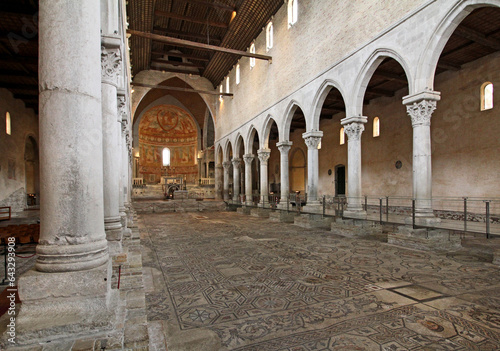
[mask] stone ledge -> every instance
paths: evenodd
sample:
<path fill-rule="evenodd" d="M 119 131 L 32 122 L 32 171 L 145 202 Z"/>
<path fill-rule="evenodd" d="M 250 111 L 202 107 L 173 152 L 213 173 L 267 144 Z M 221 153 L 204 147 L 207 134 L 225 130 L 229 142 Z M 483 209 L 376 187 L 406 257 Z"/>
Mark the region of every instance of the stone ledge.
<path fill-rule="evenodd" d="M 456 249 L 461 247 L 461 239 L 459 235 L 453 234 L 448 230 L 439 230 L 413 229 L 412 227 L 400 226 L 397 232 L 388 234 L 388 243 L 399 246 L 422 250 L 433 250 L 438 249 L 451 250 Z"/>
<path fill-rule="evenodd" d="M 271 211 L 270 209 L 262 208 L 252 208 L 250 212 L 250 214 L 252 217 L 265 218 L 269 218 L 269 215 Z"/>
<path fill-rule="evenodd" d="M 297 213 L 293 212 L 282 211 L 276 210 L 278 211 L 270 212 L 269 217 L 270 221 L 288 223 L 294 223 L 294 219 Z"/>
<path fill-rule="evenodd" d="M 320 214 L 303 214 L 294 217 L 294 225 L 305 228 L 312 229 L 321 229 L 330 230 L 332 221 L 334 221 L 335 217 L 324 217 Z"/>

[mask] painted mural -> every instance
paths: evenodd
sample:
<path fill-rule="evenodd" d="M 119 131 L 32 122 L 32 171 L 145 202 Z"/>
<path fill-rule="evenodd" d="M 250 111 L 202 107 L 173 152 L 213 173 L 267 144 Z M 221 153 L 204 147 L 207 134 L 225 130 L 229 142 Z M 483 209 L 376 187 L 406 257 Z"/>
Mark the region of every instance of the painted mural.
<path fill-rule="evenodd" d="M 196 164 L 197 146 L 197 140 L 198 136 L 197 127 L 192 117 L 184 110 L 176 106 L 170 105 L 160 105 L 151 108 L 144 114 L 140 122 L 139 127 L 140 171 L 145 179 L 149 181 L 154 178 L 157 183 L 160 179 L 161 175 L 165 175 L 165 171 L 162 168 L 162 152 L 165 147 L 169 147 L 171 155 L 170 165 L 168 172 L 168 176 L 184 176 L 187 181 L 196 179 L 198 174 L 198 169 Z"/>

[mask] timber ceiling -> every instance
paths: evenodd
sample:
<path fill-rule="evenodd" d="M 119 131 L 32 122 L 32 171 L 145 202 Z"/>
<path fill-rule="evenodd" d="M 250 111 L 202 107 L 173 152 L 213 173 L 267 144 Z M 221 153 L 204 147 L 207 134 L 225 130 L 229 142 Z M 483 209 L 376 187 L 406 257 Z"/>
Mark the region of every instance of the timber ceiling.
<path fill-rule="evenodd" d="M 128 0 L 127 7 L 129 29 L 241 51 L 245 51 L 270 19 L 284 3 L 283 0 Z M 23 100 L 28 108 L 33 108 L 38 114 L 38 25 L 37 20 L 38 0 L 1 0 L 0 8 L 0 87 L 10 90 L 15 98 Z M 130 39 L 132 71 L 133 75 L 143 70 L 154 69 L 198 74 L 210 80 L 215 88 L 219 85 L 241 56 L 189 47 L 175 46 L 154 40 L 132 35 Z M 462 21 L 449 40 L 441 55 L 436 74 L 449 70 L 459 70 L 462 65 L 500 50 L 500 8 L 485 7 L 475 10 Z M 365 103 L 382 96 L 394 96 L 394 92 L 407 86 L 406 77 L 401 66 L 393 60 L 387 59 L 378 67 L 369 83 L 365 96 Z M 334 89 L 329 94 L 322 108 L 321 117 L 326 118 L 344 110 L 344 103 L 338 91 Z M 292 128 L 305 128 L 302 112 L 298 108 Z M 232 19 L 234 10 L 237 15 Z"/>

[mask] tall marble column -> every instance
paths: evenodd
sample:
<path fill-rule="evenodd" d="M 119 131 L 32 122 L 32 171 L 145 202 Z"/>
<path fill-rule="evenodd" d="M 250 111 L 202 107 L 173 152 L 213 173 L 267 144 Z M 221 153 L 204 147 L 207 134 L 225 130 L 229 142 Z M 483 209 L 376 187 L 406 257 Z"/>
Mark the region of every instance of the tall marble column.
<path fill-rule="evenodd" d="M 245 164 L 245 199 L 246 197 L 245 204 L 246 206 L 250 206 L 253 205 L 252 181 L 252 161 L 254 160 L 255 156 L 252 154 L 245 154 L 243 157 Z"/>
<path fill-rule="evenodd" d="M 116 37 L 102 37 L 101 65 L 102 67 L 102 82 L 101 86 L 102 96 L 103 156 L 104 182 L 104 221 L 106 234 L 111 252 L 116 253 L 121 251 L 121 242 L 123 234 L 120 210 L 120 181 L 121 161 L 122 157 L 120 144 L 121 138 L 121 116 L 118 116 L 117 87 L 119 74 L 121 67 L 121 62 L 120 39 Z"/>
<path fill-rule="evenodd" d="M 268 181 L 268 161 L 270 157 L 271 149 L 260 149 L 257 151 L 260 164 L 260 199 L 259 204 L 265 207 L 268 203 L 269 190 Z"/>
<path fill-rule="evenodd" d="M 286 208 L 286 204 L 288 199 L 289 193 L 289 159 L 288 155 L 292 145 L 292 142 L 288 141 L 283 141 L 276 144 L 280 152 L 281 159 L 280 162 L 281 188 L 280 190 L 281 194 L 280 203 L 280 207 Z"/>
<path fill-rule="evenodd" d="M 203 159 L 199 157 L 198 159 L 197 157 L 198 173 L 198 178 L 200 182 L 202 177 L 203 178 L 202 170 L 203 168 L 202 161 Z"/>
<path fill-rule="evenodd" d="M 311 131 L 302 134 L 308 149 L 308 179 L 307 202 L 306 206 L 310 207 L 304 210 L 314 211 L 311 206 L 317 207 L 321 204 L 318 199 L 319 165 L 319 156 L 318 147 L 321 141 L 323 135 L 323 131 Z"/>
<path fill-rule="evenodd" d="M 428 224 L 439 222 L 439 219 L 434 216 L 432 206 L 432 177 L 431 154 L 431 132 L 430 127 L 432 114 L 436 108 L 437 103 L 440 99 L 440 92 L 427 91 L 409 96 L 403 97 L 403 103 L 407 108 L 407 112 L 411 118 L 413 130 L 413 196 L 416 200 L 415 209 L 415 215 L 416 219 L 419 223 Z"/>
<path fill-rule="evenodd" d="M 241 168 L 240 170 L 241 163 L 241 159 L 239 158 L 234 158 L 232 159 L 233 171 L 233 201 L 240 203 L 241 201 L 239 197 L 240 193 L 240 176 Z"/>
<path fill-rule="evenodd" d="M 217 164 L 215 168 L 215 193 L 216 199 L 221 200 L 223 199 L 223 168 L 222 164 Z"/>
<path fill-rule="evenodd" d="M 71 336 L 72 331 L 81 335 L 95 329 L 105 330 L 111 327 L 110 286 L 111 271 L 109 261 L 108 247 L 104 227 L 101 97 L 100 40 L 100 0 L 77 1 L 69 0 L 52 1 L 42 0 L 39 4 L 39 107 L 41 202 L 40 218 L 41 226 L 40 239 L 36 249 L 38 256 L 34 269 L 27 272 L 18 279 L 19 295 L 23 305 L 16 320 L 16 345 L 24 345 Z"/>
<path fill-rule="evenodd" d="M 229 200 L 229 187 L 230 173 L 231 161 L 224 161 L 222 165 L 223 165 L 224 172 L 223 187 L 223 199 L 227 201 Z"/>
<path fill-rule="evenodd" d="M 345 216 L 362 219 L 366 217 L 366 212 L 363 208 L 362 189 L 361 151 L 361 137 L 364 130 L 364 125 L 367 121 L 367 117 L 361 116 L 344 118 L 341 122 L 344 127 L 344 131 L 348 138 L 348 203 L 347 210 L 343 212 Z"/>

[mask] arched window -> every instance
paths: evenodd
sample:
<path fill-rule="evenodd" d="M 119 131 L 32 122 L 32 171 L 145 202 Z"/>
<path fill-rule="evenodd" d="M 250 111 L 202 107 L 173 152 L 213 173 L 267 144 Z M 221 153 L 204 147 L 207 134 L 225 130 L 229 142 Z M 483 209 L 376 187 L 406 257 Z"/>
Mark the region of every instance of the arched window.
<path fill-rule="evenodd" d="M 254 54 L 256 53 L 255 44 L 256 43 L 252 43 L 250 47 L 250 53 Z M 250 57 L 250 68 L 253 68 L 255 65 L 256 59 L 252 57 L 251 59 Z"/>
<path fill-rule="evenodd" d="M 481 111 L 488 110 L 493 108 L 493 84 L 490 82 L 485 82 L 481 87 Z"/>
<path fill-rule="evenodd" d="M 298 0 L 288 0 L 288 28 L 292 27 L 291 26 L 297 22 L 298 16 Z"/>
<path fill-rule="evenodd" d="M 230 91 L 230 81 L 229 77 L 226 77 L 226 93 L 229 93 Z"/>
<path fill-rule="evenodd" d="M 170 149 L 168 148 L 164 148 L 162 152 L 162 160 L 163 166 L 170 166 Z"/>
<path fill-rule="evenodd" d="M 345 137 L 344 128 L 343 126 L 340 130 L 340 145 L 344 145 L 345 143 Z"/>
<path fill-rule="evenodd" d="M 237 64 L 236 69 L 236 84 L 238 85 L 240 82 L 240 64 Z"/>
<path fill-rule="evenodd" d="M 380 136 L 380 122 L 378 117 L 375 117 L 373 121 L 373 137 L 377 137 Z"/>
<path fill-rule="evenodd" d="M 6 133 L 7 135 L 11 135 L 11 120 L 10 113 L 8 112 L 6 112 Z"/>
<path fill-rule="evenodd" d="M 273 46 L 273 23 L 271 22 L 269 22 L 266 27 L 266 50 L 269 51 Z"/>

